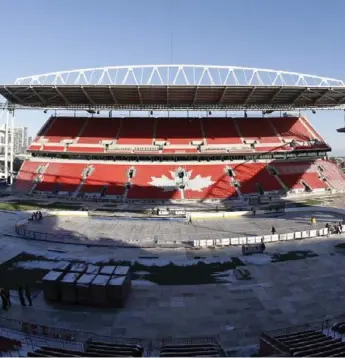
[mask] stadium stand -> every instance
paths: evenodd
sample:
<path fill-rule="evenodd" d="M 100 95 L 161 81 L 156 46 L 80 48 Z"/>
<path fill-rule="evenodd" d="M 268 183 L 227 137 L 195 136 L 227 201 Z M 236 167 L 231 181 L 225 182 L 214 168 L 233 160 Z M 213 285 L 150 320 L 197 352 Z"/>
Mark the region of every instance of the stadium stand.
<path fill-rule="evenodd" d="M 77 141 L 78 144 L 98 144 L 105 140 L 115 140 L 118 134 L 120 127 L 121 121 L 120 119 L 104 118 L 97 118 L 97 120 L 91 118 L 86 121 L 84 126 L 79 133 L 79 137 Z"/>
<path fill-rule="evenodd" d="M 155 122 L 152 120 L 143 118 L 143 119 L 128 118 L 129 120 L 126 119 L 121 121 L 121 127 L 119 135 L 117 142 L 118 145 L 152 145 L 153 141 L 154 127 Z"/>
<path fill-rule="evenodd" d="M 164 142 L 171 145 L 190 145 L 191 143 L 196 141 L 201 143 L 203 141 L 203 137 L 201 127 L 200 119 L 177 119 L 157 119 L 156 129 L 156 133 L 155 142 Z"/>
<path fill-rule="evenodd" d="M 345 190 L 345 176 L 334 163 L 325 160 L 281 161 L 269 161 L 265 163 L 243 162 L 239 161 L 220 164 L 218 163 L 175 165 L 160 163 L 147 164 L 138 162 L 124 164 L 109 162 L 100 163 L 96 160 L 75 161 L 66 159 L 41 161 L 37 158 L 33 158 L 24 162 L 16 182 L 15 189 L 19 192 L 48 192 L 52 194 L 62 193 L 74 196 L 80 196 L 91 194 L 102 197 L 118 197 L 136 200 L 177 200 L 181 199 L 194 200 L 234 199 L 240 195 L 259 195 L 288 192 L 323 192 L 331 190 Z"/>
<path fill-rule="evenodd" d="M 265 333 L 262 333 L 260 340 L 260 350 L 259 355 L 262 356 L 278 356 L 276 355 L 301 357 L 310 356 L 316 357 L 335 356 L 343 356 L 345 352 L 345 344 L 340 337 L 338 338 L 331 337 L 319 330 L 307 328 L 307 329 L 295 332 L 288 333 L 280 335 L 273 335 Z"/>
<path fill-rule="evenodd" d="M 203 127 L 205 134 L 205 138 L 208 145 L 217 145 L 238 144 L 243 144 L 242 140 L 233 120 L 229 118 L 230 119 L 218 118 L 213 118 L 211 119 L 206 119 L 202 121 Z"/>
<path fill-rule="evenodd" d="M 283 144 L 274 128 L 271 124 L 268 119 L 264 118 L 245 118 L 243 119 L 234 119 L 235 123 L 245 142 L 246 141 L 256 141 L 263 144 L 274 144 L 272 143 Z"/>
<path fill-rule="evenodd" d="M 165 345 L 161 348 L 160 353 L 160 357 L 198 357 L 202 356 L 211 357 L 217 357 L 226 356 L 224 351 L 218 344 L 210 343 L 206 343 L 202 344 L 173 344 Z"/>
<path fill-rule="evenodd" d="M 143 357 L 143 349 L 141 346 L 132 344 L 114 344 L 102 342 L 92 341 L 86 342 L 86 347 L 85 351 L 77 351 L 45 346 L 40 347 L 40 349 L 28 353 L 28 357 L 71 357 L 75 356 L 86 357 Z"/>
<path fill-rule="evenodd" d="M 289 141 L 293 140 L 300 141 L 308 141 L 312 140 L 316 138 L 315 131 L 311 131 L 309 126 L 306 123 L 303 118 L 291 117 L 285 117 L 281 118 L 268 118 L 268 121 L 272 124 L 276 131 L 285 141 Z"/>
<path fill-rule="evenodd" d="M 86 153 L 102 153 L 106 149 L 125 152 L 142 151 L 158 151 L 160 145 L 163 154 L 197 152 L 197 147 L 202 151 L 212 150 L 220 152 L 230 146 L 234 149 L 249 151 L 268 152 L 272 151 L 311 150 L 318 148 L 329 149 L 325 142 L 304 117 L 262 118 L 244 118 L 240 119 L 222 118 L 207 118 L 203 120 L 196 118 L 191 119 L 173 118 L 128 118 L 124 119 L 95 117 L 88 118 L 78 117 L 51 117 L 43 127 L 35 141 L 31 144 L 29 151 L 35 152 L 40 151 Z M 66 125 L 69 120 L 72 124 Z M 292 145 L 292 141 L 297 141 Z"/>
<path fill-rule="evenodd" d="M 50 125 L 48 126 L 42 131 L 41 136 L 42 137 L 50 142 L 59 143 L 63 140 L 74 139 L 79 136 L 79 134 L 83 127 L 86 121 L 86 118 L 79 117 L 73 118 L 75 117 L 56 117 L 55 119 L 53 118 Z"/>
<path fill-rule="evenodd" d="M 0 353 L 5 353 L 18 350 L 21 346 L 21 342 L 17 340 L 9 338 L 2 336 L 0 336 Z"/>
<path fill-rule="evenodd" d="M 33 157 L 25 161 L 17 178 L 15 190 L 19 192 L 43 192 L 53 195 L 83 196 L 87 195 L 125 200 L 224 200 L 250 195 L 280 194 L 288 192 L 295 193 L 322 192 L 334 190 L 345 190 L 345 176 L 335 164 L 325 159 L 325 153 L 320 156 L 317 151 L 329 148 L 305 117 L 284 116 L 280 118 L 275 117 L 253 118 L 157 118 L 51 117 L 42 128 L 36 140 L 30 147 Z M 291 153 L 297 150 L 304 151 L 302 159 L 295 155 L 293 159 L 262 159 L 258 160 L 253 157 L 246 161 L 248 155 L 254 154 L 263 156 L 279 153 Z M 171 155 L 192 155 L 201 163 L 181 162 L 176 156 L 172 165 Z M 124 156 L 119 159 L 115 159 L 103 161 L 102 155 Z M 224 161 L 223 154 L 240 156 Z M 212 151 L 213 157 L 195 157 Z M 135 160 L 128 160 L 124 155 L 136 155 Z M 170 156 L 170 161 L 165 162 L 166 156 Z M 93 152 L 98 157 L 89 157 Z M 63 152 L 63 158 L 56 152 Z"/>
<path fill-rule="evenodd" d="M 273 163 L 272 167 L 273 166 L 276 170 L 280 178 L 285 185 L 292 190 L 301 190 L 309 192 L 317 190 L 318 191 L 323 190 L 323 191 L 329 188 L 329 186 L 326 181 L 322 179 L 321 174 L 319 173 L 317 165 L 312 161 L 306 161 L 298 163 L 299 162 L 289 162 Z M 327 163 L 326 161 L 322 161 L 322 163 Z"/>

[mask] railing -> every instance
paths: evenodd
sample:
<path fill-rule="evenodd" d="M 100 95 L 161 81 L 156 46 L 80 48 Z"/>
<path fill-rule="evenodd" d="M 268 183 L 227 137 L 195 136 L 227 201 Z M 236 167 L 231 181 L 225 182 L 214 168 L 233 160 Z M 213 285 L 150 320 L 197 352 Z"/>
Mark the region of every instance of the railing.
<path fill-rule="evenodd" d="M 144 347 L 144 356 L 156 356 L 162 346 L 166 344 L 195 344 L 214 343 L 220 345 L 218 336 L 201 336 L 185 338 L 171 338 L 153 339 L 122 337 L 116 337 L 108 335 L 100 335 L 92 332 L 80 331 L 29 323 L 6 317 L 2 317 L 0 323 L 0 335 L 12 339 L 17 339 L 24 345 L 33 350 L 37 349 L 41 346 L 52 346 L 58 348 L 83 351 L 86 349 L 85 345 L 89 340 L 104 342 L 112 344 L 136 344 Z M 17 358 L 20 348 L 12 352 L 0 352 L 0 356 L 16 356 Z"/>

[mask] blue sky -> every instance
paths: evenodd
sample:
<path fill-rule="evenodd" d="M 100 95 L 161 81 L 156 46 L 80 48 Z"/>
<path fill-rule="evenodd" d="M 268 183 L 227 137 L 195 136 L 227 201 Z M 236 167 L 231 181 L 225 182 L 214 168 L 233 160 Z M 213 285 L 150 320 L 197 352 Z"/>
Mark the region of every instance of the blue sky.
<path fill-rule="evenodd" d="M 17 77 L 54 71 L 111 65 L 164 64 L 175 63 L 194 64 L 231 65 L 276 69 L 300 72 L 345 79 L 345 0 L 137 0 L 30 0 L 2 0 L 1 6 L 0 28 L 2 35 L 0 66 L 0 83 L 12 83 Z M 335 132 L 344 122 L 343 112 L 323 111 L 313 115 L 307 113 L 311 122 L 332 146 L 335 152 L 345 154 L 345 145 L 343 136 Z M 47 118 L 42 112 L 26 112 L 17 113 L 16 120 L 18 125 L 28 125 L 31 136 L 35 134 Z M 171 51 L 170 34 L 173 38 Z"/>

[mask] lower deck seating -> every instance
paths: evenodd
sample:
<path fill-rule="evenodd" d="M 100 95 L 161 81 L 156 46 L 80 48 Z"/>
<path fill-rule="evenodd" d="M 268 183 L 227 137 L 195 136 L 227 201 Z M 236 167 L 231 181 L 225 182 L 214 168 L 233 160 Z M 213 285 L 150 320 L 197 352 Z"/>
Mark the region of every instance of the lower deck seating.
<path fill-rule="evenodd" d="M 33 186 L 33 181 L 36 175 L 36 172 L 41 163 L 38 162 L 24 161 L 18 174 L 15 182 L 14 189 L 17 191 L 26 192 L 30 192 Z"/>
<path fill-rule="evenodd" d="M 312 329 L 276 336 L 270 336 L 263 334 L 260 341 L 260 355 L 268 355 L 271 353 L 278 351 L 283 351 L 282 354 L 297 357 L 302 357 L 311 356 L 315 357 L 334 356 L 343 356 L 345 352 L 345 342 L 342 342 L 341 338 L 334 338 L 328 336 L 321 331 L 311 330 Z M 272 348 L 272 352 L 269 352 L 269 347 L 267 343 L 268 341 Z"/>
<path fill-rule="evenodd" d="M 239 184 L 239 190 L 244 194 L 256 193 L 261 194 L 265 192 L 276 191 L 280 191 L 283 189 L 279 182 L 274 176 L 270 174 L 266 168 L 266 164 L 258 163 L 245 163 L 241 164 L 235 164 L 231 166 L 235 176 L 234 177 Z"/>
<path fill-rule="evenodd" d="M 28 357 L 72 357 L 74 356 L 79 357 L 143 357 L 143 349 L 141 346 L 133 344 L 113 344 L 101 342 L 94 342 L 92 341 L 87 343 L 85 351 L 80 351 L 70 350 L 59 348 L 43 346 L 39 349 L 28 353 Z"/>
<path fill-rule="evenodd" d="M 201 200 L 210 199 L 226 199 L 233 198 L 238 196 L 236 189 L 232 183 L 231 178 L 228 173 L 225 165 L 221 165 L 188 165 L 184 166 L 189 177 L 187 184 L 184 189 L 184 195 L 185 199 Z"/>
<path fill-rule="evenodd" d="M 128 181 L 128 172 L 131 166 L 127 165 L 118 165 L 96 164 L 92 164 L 88 167 L 93 171 L 86 179 L 80 191 L 82 193 L 88 193 L 106 195 L 123 195 L 125 191 L 125 186 Z"/>
<path fill-rule="evenodd" d="M 41 180 L 35 188 L 35 190 L 42 191 L 50 191 L 69 192 L 73 193 L 78 187 L 81 183 L 82 177 L 82 172 L 87 166 L 86 164 L 74 163 L 59 163 L 53 162 L 47 164 L 46 168 L 41 175 L 42 175 Z"/>
<path fill-rule="evenodd" d="M 314 161 L 305 161 L 303 162 L 288 162 L 270 163 L 270 166 L 274 167 L 277 171 L 282 182 L 290 189 L 313 190 L 328 189 L 329 187 L 326 182 L 322 179 L 317 167 Z"/>
<path fill-rule="evenodd" d="M 341 190 L 345 190 L 345 176 L 341 169 L 337 167 L 337 165 L 329 161 L 323 160 L 321 161 L 317 161 L 316 163 L 320 169 L 321 174 L 324 176 L 333 189 Z"/>
<path fill-rule="evenodd" d="M 130 188 L 128 192 L 127 198 L 132 199 L 154 199 L 177 200 L 181 198 L 180 191 L 175 182 L 175 177 L 178 166 L 170 165 L 136 165 L 134 168 L 134 173 Z"/>
<path fill-rule="evenodd" d="M 125 199 L 166 200 L 178 200 L 182 199 L 193 200 L 226 199 L 233 198 L 241 194 L 263 194 L 267 192 L 286 190 L 313 191 L 317 190 L 324 191 L 330 189 L 345 189 L 345 175 L 332 163 L 324 160 L 308 161 L 274 161 L 267 164 L 247 162 L 237 163 L 232 162 L 226 163 L 173 164 L 169 163 L 143 163 L 137 162 L 125 164 L 110 162 L 102 163 L 95 161 L 72 162 L 67 160 L 50 162 L 42 159 L 42 162 L 31 160 L 25 161 L 15 183 L 15 190 L 25 192 L 30 190 L 57 193 L 67 192 L 75 195 L 96 194 L 102 196 L 121 196 Z"/>
<path fill-rule="evenodd" d="M 21 342 L 17 340 L 9 338 L 2 336 L 0 336 L 0 352 L 5 352 L 3 353 L 14 351 L 20 349 L 21 345 Z"/>
<path fill-rule="evenodd" d="M 96 354 L 99 356 L 108 356 L 117 357 L 121 356 L 126 357 L 142 357 L 144 352 L 143 348 L 139 345 L 133 344 L 122 344 L 108 343 L 96 341 L 92 341 L 87 344 L 86 353 L 89 354 Z"/>
<path fill-rule="evenodd" d="M 225 352 L 218 344 L 210 343 L 206 343 L 202 344 L 190 344 L 166 345 L 161 348 L 160 353 L 160 357 L 197 357 L 201 356 L 210 357 L 218 357 L 225 356 Z"/>

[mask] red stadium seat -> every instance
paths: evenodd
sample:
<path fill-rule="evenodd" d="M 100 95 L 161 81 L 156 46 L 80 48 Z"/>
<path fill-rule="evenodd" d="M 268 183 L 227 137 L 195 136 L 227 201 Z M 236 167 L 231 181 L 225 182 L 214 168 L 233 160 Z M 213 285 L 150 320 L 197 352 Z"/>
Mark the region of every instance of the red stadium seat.
<path fill-rule="evenodd" d="M 233 120 L 232 119 L 218 118 L 213 118 L 211 119 L 206 119 L 202 121 L 202 123 L 204 130 L 207 144 L 210 145 L 216 144 L 214 145 L 238 144 L 242 144 L 242 140 Z"/>
<path fill-rule="evenodd" d="M 121 119 L 115 118 L 88 118 L 87 122 L 83 129 L 79 135 L 78 144 L 98 144 L 104 140 L 115 140 L 118 134 L 120 127 L 121 123 Z"/>
<path fill-rule="evenodd" d="M 274 129 L 274 128 L 266 118 L 245 118 L 241 119 L 236 119 L 234 120 L 244 140 L 256 141 L 263 144 L 268 143 L 272 144 L 273 143 L 282 144 L 280 139 Z"/>
<path fill-rule="evenodd" d="M 284 117 L 280 118 L 268 118 L 268 121 L 274 126 L 276 130 L 280 135 L 281 137 L 287 141 L 295 140 L 300 141 L 309 141 L 315 139 L 314 133 L 312 132 L 301 118 L 293 117 Z"/>
<path fill-rule="evenodd" d="M 320 189 L 327 189 L 328 185 L 321 179 L 316 164 L 312 161 L 307 161 L 303 162 L 283 162 L 271 164 L 278 172 L 281 179 L 286 186 L 291 189 L 305 189 L 305 183 L 311 190 Z"/>
<path fill-rule="evenodd" d="M 86 118 L 82 118 L 76 117 L 77 118 L 69 117 L 56 117 L 51 120 L 51 124 L 46 128 L 44 132 L 42 130 L 42 137 L 49 140 L 49 142 L 59 143 L 63 140 L 70 139 L 74 139 L 79 136 L 79 134 L 83 127 L 86 121 Z"/>
<path fill-rule="evenodd" d="M 146 119 L 147 118 L 137 119 L 129 118 L 122 121 L 119 137 L 116 144 L 123 145 L 152 145 L 153 143 L 154 124 L 154 120 Z"/>
<path fill-rule="evenodd" d="M 203 142 L 203 137 L 201 128 L 200 119 L 179 119 L 171 118 L 169 119 L 157 119 L 156 130 L 156 141 L 167 142 L 172 145 L 190 145 L 192 141 Z"/>
<path fill-rule="evenodd" d="M 131 183 L 131 186 L 128 192 L 127 198 L 132 199 L 146 199 L 177 200 L 181 198 L 180 191 L 176 186 L 174 180 L 174 174 L 178 167 L 179 166 L 152 164 L 154 165 L 135 165 L 135 174 Z"/>

